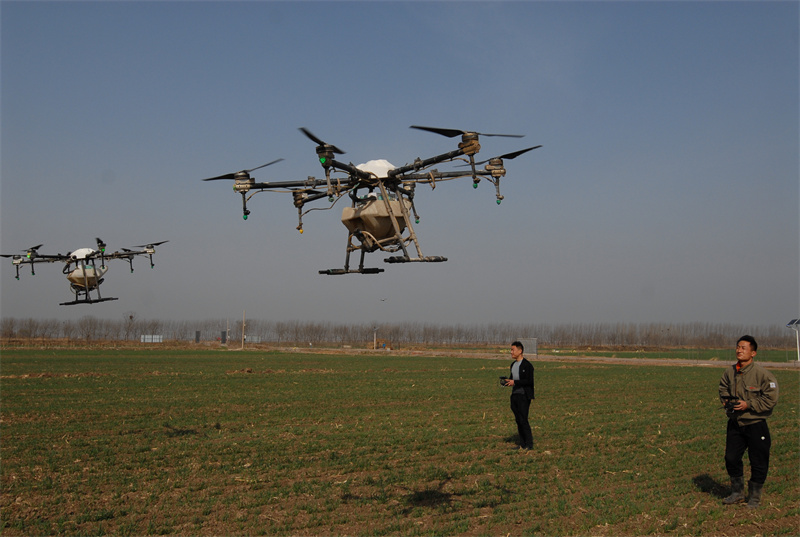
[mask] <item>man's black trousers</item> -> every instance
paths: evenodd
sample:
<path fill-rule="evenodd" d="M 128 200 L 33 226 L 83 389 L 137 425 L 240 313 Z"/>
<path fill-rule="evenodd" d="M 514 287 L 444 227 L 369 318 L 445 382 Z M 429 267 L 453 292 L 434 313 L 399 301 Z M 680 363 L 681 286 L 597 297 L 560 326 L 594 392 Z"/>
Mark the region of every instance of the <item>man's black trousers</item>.
<path fill-rule="evenodd" d="M 728 419 L 725 455 L 725 463 L 728 474 L 732 477 L 741 477 L 744 472 L 743 459 L 744 451 L 748 451 L 751 469 L 750 481 L 761 484 L 765 482 L 768 471 L 771 443 L 771 439 L 766 420 L 761 420 L 747 426 L 740 426 L 735 419 Z"/>
<path fill-rule="evenodd" d="M 528 419 L 530 404 L 531 402 L 525 394 L 512 394 L 510 398 L 510 406 L 515 418 L 521 445 L 524 448 L 532 448 L 533 444 L 532 431 Z"/>

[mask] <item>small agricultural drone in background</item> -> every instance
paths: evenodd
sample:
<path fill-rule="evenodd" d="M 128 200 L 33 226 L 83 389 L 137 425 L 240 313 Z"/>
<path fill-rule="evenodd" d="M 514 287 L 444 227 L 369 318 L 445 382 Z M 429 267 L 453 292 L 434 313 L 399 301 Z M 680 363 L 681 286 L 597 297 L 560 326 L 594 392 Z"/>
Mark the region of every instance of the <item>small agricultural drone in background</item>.
<path fill-rule="evenodd" d="M 257 193 L 266 191 L 291 193 L 299 218 L 298 231 L 303 232 L 303 217 L 310 209 L 303 211 L 306 204 L 324 198 L 333 206 L 341 197 L 348 196 L 351 202 L 343 211 L 341 220 L 348 230 L 344 269 L 321 270 L 319 274 L 343 274 L 352 273 L 371 274 L 383 272 L 380 268 L 364 268 L 364 255 L 378 250 L 388 253 L 401 253 L 384 259 L 388 263 L 425 262 L 444 262 L 446 257 L 423 255 L 409 214 L 414 214 L 414 223 L 420 223 L 414 204 L 416 184 L 427 184 L 434 190 L 438 182 L 464 177 L 471 177 L 475 189 L 482 178 L 495 185 L 497 204 L 503 199 L 499 189 L 500 179 L 505 176 L 504 160 L 511 160 L 542 145 L 531 147 L 475 163 L 474 156 L 480 151 L 479 136 L 522 137 L 522 135 L 492 134 L 430 127 L 410 126 L 422 130 L 452 138 L 461 135 L 461 142 L 456 150 L 423 160 L 416 158 L 413 163 L 397 167 L 384 160 L 374 160 L 357 166 L 336 161 L 336 155 L 343 155 L 344 151 L 318 138 L 304 127 L 299 130 L 317 144 L 316 153 L 325 173 L 325 179 L 310 177 L 304 181 L 256 182 L 249 173 L 284 160 L 278 159 L 255 168 L 204 179 L 204 181 L 234 180 L 233 190 L 242 196 L 243 219 L 248 219 L 247 202 Z M 430 166 L 459 160 L 466 169 L 440 172 Z M 360 259 L 357 270 L 350 267 L 350 254 L 360 250 Z M 411 243 L 417 253 L 413 257 L 409 252 Z"/>
<path fill-rule="evenodd" d="M 72 301 L 59 304 L 61 305 L 90 304 L 118 299 L 111 297 L 101 297 L 99 287 L 104 281 L 104 276 L 108 270 L 106 261 L 112 259 L 124 259 L 128 261 L 133 273 L 133 257 L 140 255 L 149 257 L 151 269 L 154 267 L 153 258 L 155 247 L 169 241 L 163 241 L 134 247 L 142 250 L 123 249 L 109 254 L 105 253 L 106 245 L 100 238 L 96 238 L 97 250 L 90 248 L 81 248 L 67 254 L 45 255 L 37 253 L 41 244 L 26 250 L 24 255 L 14 254 L 2 254 L 1 257 L 10 257 L 16 269 L 16 280 L 20 279 L 19 271 L 20 265 L 31 265 L 31 275 L 35 275 L 34 264 L 39 263 L 53 263 L 60 262 L 64 263 L 63 271 L 76 298 Z M 96 292 L 96 299 L 91 296 L 92 290 Z"/>

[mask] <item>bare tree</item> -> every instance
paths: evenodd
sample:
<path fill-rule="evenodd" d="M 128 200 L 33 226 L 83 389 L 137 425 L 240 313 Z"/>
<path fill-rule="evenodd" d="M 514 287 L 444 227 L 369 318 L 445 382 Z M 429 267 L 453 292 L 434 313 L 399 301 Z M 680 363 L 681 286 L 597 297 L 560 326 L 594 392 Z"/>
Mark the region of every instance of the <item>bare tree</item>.
<path fill-rule="evenodd" d="M 96 339 L 97 333 L 98 322 L 96 318 L 92 316 L 84 316 L 78 320 L 77 325 L 78 333 L 84 340 L 89 341 L 93 339 Z"/>
<path fill-rule="evenodd" d="M 0 333 L 2 336 L 2 338 L 12 338 L 16 336 L 16 326 L 17 322 L 15 318 L 9 317 L 3 317 L 0 326 Z"/>

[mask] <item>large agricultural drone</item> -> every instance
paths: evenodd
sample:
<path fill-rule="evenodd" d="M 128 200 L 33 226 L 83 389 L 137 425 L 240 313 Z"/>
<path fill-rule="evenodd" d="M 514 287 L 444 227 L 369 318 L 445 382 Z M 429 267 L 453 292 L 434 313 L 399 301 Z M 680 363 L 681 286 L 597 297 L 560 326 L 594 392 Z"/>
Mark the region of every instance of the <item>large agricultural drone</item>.
<path fill-rule="evenodd" d="M 417 184 L 427 184 L 434 190 L 438 182 L 464 177 L 471 177 L 475 189 L 482 178 L 494 184 L 498 205 L 503 199 L 499 187 L 500 179 L 506 175 L 504 160 L 511 160 L 542 145 L 531 147 L 477 162 L 474 157 L 480 151 L 479 136 L 522 137 L 522 135 L 492 134 L 412 125 L 411 128 L 427 131 L 451 138 L 461 135 L 458 149 L 423 160 L 418 158 L 412 163 L 397 167 L 384 160 L 374 160 L 357 166 L 336 160 L 336 155 L 343 155 L 344 151 L 320 139 L 303 127 L 299 130 L 317 145 L 316 153 L 325 173 L 324 180 L 313 177 L 300 181 L 256 182 L 249 173 L 284 160 L 278 159 L 255 168 L 204 179 L 204 181 L 234 180 L 233 190 L 242 196 L 243 219 L 247 219 L 250 212 L 246 204 L 255 194 L 266 191 L 291 193 L 298 212 L 298 230 L 303 233 L 303 216 L 312 209 L 303 210 L 307 204 L 326 197 L 331 206 L 346 195 L 352 203 L 343 209 L 341 220 L 348 230 L 344 268 L 320 270 L 320 274 L 345 274 L 350 273 L 371 274 L 383 272 L 382 268 L 364 267 L 365 253 L 377 251 L 396 254 L 383 260 L 388 263 L 425 262 L 445 262 L 447 258 L 439 256 L 423 256 L 412 222 L 411 213 L 416 224 L 420 222 L 414 203 L 415 191 Z M 430 169 L 433 165 L 461 161 L 462 170 L 442 171 Z M 357 270 L 350 267 L 350 254 L 360 250 L 360 258 Z M 416 254 L 409 253 L 412 243 Z"/>
<path fill-rule="evenodd" d="M 26 249 L 23 254 L 2 254 L 0 257 L 10 257 L 16 269 L 16 280 L 20 279 L 19 269 L 21 265 L 31 265 L 31 275 L 35 275 L 35 264 L 62 262 L 64 266 L 62 271 L 70 283 L 70 287 L 75 296 L 73 301 L 59 303 L 61 305 L 92 304 L 102 302 L 117 300 L 113 297 L 102 297 L 99 289 L 108 270 L 106 260 L 117 259 L 126 259 L 129 263 L 131 272 L 133 272 L 133 258 L 140 255 L 149 257 L 150 267 L 154 267 L 153 258 L 155 247 L 169 241 L 163 241 L 134 247 L 142 250 L 123 249 L 112 253 L 106 253 L 106 244 L 100 238 L 96 238 L 97 249 L 87 248 L 81 248 L 66 254 L 39 254 L 38 250 L 42 244 Z M 92 292 L 96 292 L 96 297 L 92 298 Z"/>

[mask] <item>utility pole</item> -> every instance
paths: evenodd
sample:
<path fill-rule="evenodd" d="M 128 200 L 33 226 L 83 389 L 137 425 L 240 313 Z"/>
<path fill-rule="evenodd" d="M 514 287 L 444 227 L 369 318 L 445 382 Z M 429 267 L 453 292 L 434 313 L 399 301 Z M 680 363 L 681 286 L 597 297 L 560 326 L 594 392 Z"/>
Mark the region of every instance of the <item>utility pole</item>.
<path fill-rule="evenodd" d="M 245 320 L 245 316 L 246 310 L 243 310 L 242 329 L 241 346 L 242 350 L 244 349 L 245 335 L 245 327 L 246 325 Z"/>

